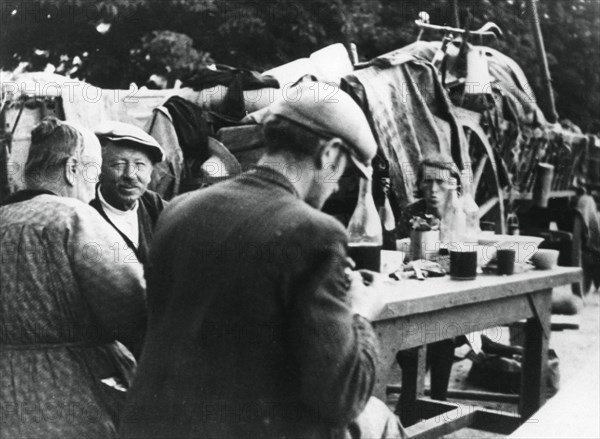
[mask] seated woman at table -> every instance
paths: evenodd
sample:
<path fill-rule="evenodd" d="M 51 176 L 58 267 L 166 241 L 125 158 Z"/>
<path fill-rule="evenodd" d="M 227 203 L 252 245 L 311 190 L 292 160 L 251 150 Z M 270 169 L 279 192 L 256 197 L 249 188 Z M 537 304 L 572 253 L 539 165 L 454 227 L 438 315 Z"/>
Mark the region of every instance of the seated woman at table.
<path fill-rule="evenodd" d="M 432 153 L 421 160 L 417 174 L 417 183 L 422 196 L 419 200 L 404 209 L 396 226 L 400 237 L 410 237 L 411 226 L 410 221 L 414 216 L 423 216 L 429 213 L 441 220 L 448 193 L 448 179 L 454 177 L 459 181 L 459 172 L 453 161 L 448 155 L 441 153 Z M 431 398 L 441 400 L 446 400 L 448 383 L 453 362 L 455 347 L 460 346 L 468 341 L 463 335 L 454 339 L 448 339 L 427 345 L 427 364 L 431 369 Z M 409 354 L 400 352 L 397 358 L 402 367 L 404 356 Z"/>
<path fill-rule="evenodd" d="M 0 334 L 0 405 L 2 409 L 0 438 L 115 438 L 117 419 L 136 362 L 117 339 L 137 354 L 145 331 L 145 286 L 141 263 L 120 251 L 126 247 L 121 237 L 88 203 L 94 195 L 95 182 L 102 160 L 99 142 L 91 131 L 80 129 L 54 118 L 46 118 L 32 131 L 32 141 L 24 172 L 27 189 L 13 194 L 0 207 L 0 247 L 2 251 L 0 318 L 3 330 Z"/>
<path fill-rule="evenodd" d="M 410 237 L 411 227 L 410 220 L 415 216 L 423 216 L 428 213 L 441 220 L 448 192 L 448 178 L 453 177 L 460 181 L 458 169 L 452 160 L 448 155 L 441 153 L 433 153 L 424 157 L 420 163 L 417 173 L 417 185 L 418 189 L 417 194 L 418 200 L 404 208 L 401 213 L 398 221 L 397 228 L 398 238 Z"/>

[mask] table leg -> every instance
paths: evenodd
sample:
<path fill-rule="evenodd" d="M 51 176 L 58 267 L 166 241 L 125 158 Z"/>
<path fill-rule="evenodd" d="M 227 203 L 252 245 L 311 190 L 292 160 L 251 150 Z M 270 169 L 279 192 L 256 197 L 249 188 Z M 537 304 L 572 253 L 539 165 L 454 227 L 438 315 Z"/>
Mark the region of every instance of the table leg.
<path fill-rule="evenodd" d="M 452 338 L 427 345 L 427 359 L 430 367 L 431 387 L 431 398 L 434 399 L 444 401 L 447 399 L 447 393 L 451 371 L 454 359 L 455 342 Z"/>
<path fill-rule="evenodd" d="M 537 316 L 528 319 L 525 328 L 525 341 L 521 389 L 520 412 L 524 419 L 531 417 L 546 401 L 546 371 L 550 330 L 551 300 L 552 289 L 531 293 Z"/>
<path fill-rule="evenodd" d="M 424 396 L 424 383 L 426 364 L 425 350 L 422 346 L 398 352 L 396 356 L 397 361 L 402 370 L 402 392 L 396 408 L 396 414 L 398 414 L 402 423 L 406 427 L 412 425 L 420 419 L 420 409 L 417 403 L 417 399 Z"/>

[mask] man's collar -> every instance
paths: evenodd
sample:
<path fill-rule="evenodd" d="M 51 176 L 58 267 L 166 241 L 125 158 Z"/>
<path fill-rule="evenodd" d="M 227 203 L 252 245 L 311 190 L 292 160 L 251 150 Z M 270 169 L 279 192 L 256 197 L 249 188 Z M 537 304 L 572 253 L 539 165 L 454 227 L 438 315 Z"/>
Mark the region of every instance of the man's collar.
<path fill-rule="evenodd" d="M 136 213 L 139 205 L 139 201 L 137 199 L 134 204 L 130 209 L 126 210 L 122 210 L 115 207 L 106 201 L 102 194 L 101 187 L 99 183 L 96 189 L 98 199 L 99 199 L 100 203 L 104 209 L 114 214 L 119 215 L 126 215 L 132 213 Z"/>
<path fill-rule="evenodd" d="M 254 176 L 264 180 L 266 180 L 275 184 L 282 187 L 297 197 L 301 198 L 295 188 L 287 177 L 280 172 L 276 170 L 271 167 L 263 165 L 252 165 L 246 173 L 246 175 L 250 176 Z"/>

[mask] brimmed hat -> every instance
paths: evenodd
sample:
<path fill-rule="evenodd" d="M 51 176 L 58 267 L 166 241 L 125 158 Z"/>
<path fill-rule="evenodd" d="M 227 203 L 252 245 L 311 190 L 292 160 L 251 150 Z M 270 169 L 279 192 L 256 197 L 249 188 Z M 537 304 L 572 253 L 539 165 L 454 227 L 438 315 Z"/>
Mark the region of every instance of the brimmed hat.
<path fill-rule="evenodd" d="M 377 145 L 367 120 L 362 110 L 347 93 L 343 91 L 336 85 L 317 82 L 303 82 L 297 86 L 289 88 L 286 93 L 286 98 L 276 102 L 269 107 L 264 123 L 271 117 L 279 117 L 298 124 L 318 135 L 330 138 L 337 137 L 343 140 L 347 146 L 350 157 L 354 164 L 364 177 L 370 179 L 372 174 L 371 162 L 377 151 Z"/>
<path fill-rule="evenodd" d="M 161 162 L 165 156 L 164 150 L 155 139 L 140 128 L 132 124 L 115 121 L 106 121 L 99 124 L 95 131 L 96 135 L 101 141 L 105 139 L 110 141 L 117 145 L 134 144 L 138 146 L 142 150 L 146 151 L 153 162 Z"/>

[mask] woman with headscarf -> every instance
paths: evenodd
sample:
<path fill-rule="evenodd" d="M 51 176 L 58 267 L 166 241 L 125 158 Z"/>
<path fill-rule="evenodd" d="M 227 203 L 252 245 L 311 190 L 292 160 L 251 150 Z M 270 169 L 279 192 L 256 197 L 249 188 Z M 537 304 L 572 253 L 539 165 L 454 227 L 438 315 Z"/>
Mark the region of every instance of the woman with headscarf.
<path fill-rule="evenodd" d="M 142 267 L 134 256 L 122 252 L 127 248 L 121 237 L 87 203 L 91 200 L 101 163 L 101 147 L 93 132 L 47 117 L 32 132 L 32 141 L 24 172 L 26 189 L 16 193 L 0 206 L 0 249 L 2 262 L 0 272 L 0 403 L 1 410 L 0 435 L 1 439 L 32 438 L 110 438 L 116 436 L 117 416 L 136 365 L 124 344 L 135 354 L 139 353 L 146 323 L 145 290 Z"/>

